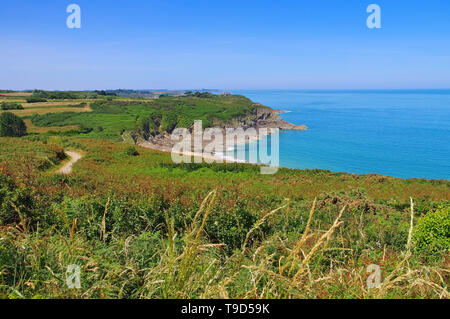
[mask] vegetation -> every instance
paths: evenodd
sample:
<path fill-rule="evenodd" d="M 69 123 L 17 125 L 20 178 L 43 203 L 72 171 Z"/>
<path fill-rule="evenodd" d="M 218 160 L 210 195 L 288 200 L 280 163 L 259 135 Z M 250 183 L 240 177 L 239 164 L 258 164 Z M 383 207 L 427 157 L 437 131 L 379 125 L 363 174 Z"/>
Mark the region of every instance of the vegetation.
<path fill-rule="evenodd" d="M 26 100 L 27 103 L 36 103 L 47 102 L 47 99 L 38 97 L 33 97 L 35 96 L 28 98 Z"/>
<path fill-rule="evenodd" d="M 92 112 L 69 112 L 35 115 L 30 120 L 39 127 L 74 125 L 80 128 L 65 132 L 30 134 L 20 139 L 0 137 L 0 298 L 449 298 L 449 246 L 450 182 L 445 180 L 400 179 L 376 175 L 357 175 L 317 170 L 299 170 L 281 169 L 274 175 L 260 175 L 258 166 L 245 164 L 174 164 L 169 154 L 147 150 L 122 141 L 121 133 L 139 129 L 149 134 L 189 123 L 194 119 L 204 119 L 210 123 L 220 119 L 224 121 L 253 112 L 253 102 L 239 96 L 216 96 L 205 98 L 186 96 L 144 101 L 98 101 L 91 104 Z M 64 150 L 77 150 L 85 156 L 74 165 L 72 174 L 65 177 L 54 173 L 65 158 Z M 378 264 L 383 272 L 381 288 L 369 289 L 366 284 L 367 265 Z M 67 266 L 73 264 L 81 266 L 81 289 L 68 289 L 65 278 Z"/>
<path fill-rule="evenodd" d="M 435 211 L 430 212 L 419 219 L 415 236 L 415 240 L 417 249 L 424 253 L 436 253 L 449 252 L 450 248 L 450 207 L 443 207 Z"/>
<path fill-rule="evenodd" d="M 294 297 L 317 298 L 445 298 L 448 284 L 447 255 L 446 250 L 437 250 L 435 260 L 424 261 L 429 251 L 419 249 L 418 237 L 414 235 L 413 248 L 408 254 L 408 240 L 410 225 L 409 193 L 415 198 L 415 216 L 423 216 L 449 206 L 448 181 L 427 182 L 376 176 L 357 176 L 319 171 L 281 170 L 274 176 L 260 175 L 256 166 L 240 164 L 196 164 L 174 165 L 167 154 L 139 149 L 140 156 L 130 156 L 127 145 L 99 140 L 47 137 L 33 138 L 20 141 L 21 148 L 13 147 L 8 139 L 1 140 L 2 154 L 0 197 L 2 228 L 0 226 L 2 278 L 0 292 L 4 297 L 121 298 L 215 297 L 222 298 L 283 298 Z M 37 161 L 28 155 L 15 163 L 9 160 L 13 150 L 29 155 L 37 148 L 43 158 L 51 156 L 54 143 L 66 148 L 83 150 L 87 155 L 76 166 L 73 176 L 61 177 L 35 166 Z M 383 287 L 379 290 L 368 290 L 365 283 L 367 265 L 377 263 L 383 268 Z M 82 269 L 82 290 L 68 290 L 65 285 L 65 269 L 69 264 L 79 264 Z M 317 197 L 313 217 L 308 221 L 314 197 Z"/>
<path fill-rule="evenodd" d="M 85 113 L 65 112 L 57 113 L 37 114 L 32 117 L 32 123 L 38 127 L 53 126 L 83 125 L 91 130 L 83 130 L 78 132 L 65 132 L 66 135 L 75 136 L 94 137 L 117 141 L 122 141 L 121 133 L 125 131 L 132 132 L 133 137 L 138 135 L 146 137 L 165 131 L 171 133 L 174 128 L 179 127 L 189 128 L 195 119 L 202 120 L 205 128 L 217 123 L 223 123 L 239 117 L 243 117 L 254 112 L 257 106 L 250 100 L 242 96 L 234 96 L 213 96 L 209 98 L 187 97 L 167 97 L 162 99 L 147 101 L 107 101 L 101 100 L 91 103 L 92 112 Z M 99 131 L 94 129 L 101 126 L 103 130 Z"/>
<path fill-rule="evenodd" d="M 130 156 L 138 156 L 139 154 L 139 153 L 136 149 L 135 147 L 131 146 L 126 149 L 126 154 Z"/>
<path fill-rule="evenodd" d="M 22 105 L 18 103 L 12 102 L 2 102 L 0 105 L 0 109 L 3 110 L 19 110 L 24 109 Z"/>
<path fill-rule="evenodd" d="M 85 92 L 75 91 L 66 92 L 62 91 L 52 91 L 34 90 L 30 98 L 39 99 L 49 100 L 82 99 L 96 99 L 104 96 L 108 96 L 112 97 L 117 95 L 114 93 L 109 93 L 105 91 L 99 91 L 97 90 L 93 92 L 90 92 L 84 91 Z"/>
<path fill-rule="evenodd" d="M 27 131 L 26 125 L 22 119 L 14 114 L 9 112 L 5 112 L 0 114 L 0 136 L 7 137 L 20 137 L 25 135 Z"/>
<path fill-rule="evenodd" d="M 185 96 L 191 96 L 201 98 L 211 98 L 215 95 L 208 92 L 198 92 L 186 91 L 185 94 Z"/>

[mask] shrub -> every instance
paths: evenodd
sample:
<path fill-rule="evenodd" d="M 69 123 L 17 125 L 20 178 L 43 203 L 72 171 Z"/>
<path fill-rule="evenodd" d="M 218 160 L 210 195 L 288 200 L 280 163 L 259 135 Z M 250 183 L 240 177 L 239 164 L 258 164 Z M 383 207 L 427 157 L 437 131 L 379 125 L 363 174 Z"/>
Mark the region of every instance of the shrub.
<path fill-rule="evenodd" d="M 1 104 L 1 109 L 4 110 L 20 110 L 25 108 L 21 105 L 21 104 L 13 102 L 4 102 L 2 103 Z"/>
<path fill-rule="evenodd" d="M 84 124 L 81 124 L 78 129 L 79 133 L 83 134 L 87 134 L 93 131 L 93 128 L 88 126 Z"/>
<path fill-rule="evenodd" d="M 26 126 L 24 122 L 21 118 L 10 112 L 6 112 L 1 114 L 0 115 L 0 136 L 9 137 L 20 137 L 26 135 L 27 130 Z"/>
<path fill-rule="evenodd" d="M 161 130 L 166 131 L 169 133 L 173 133 L 172 132 L 175 128 L 176 127 L 178 122 L 178 118 L 176 114 L 171 113 L 167 113 L 162 116 L 161 129 Z"/>
<path fill-rule="evenodd" d="M 33 97 L 29 97 L 31 98 L 27 98 L 26 102 L 28 103 L 32 103 L 47 102 L 47 100 L 43 98 Z"/>
<path fill-rule="evenodd" d="M 66 154 L 62 148 L 56 145 L 49 145 L 48 148 L 48 150 L 52 152 L 52 155 L 47 158 L 52 162 L 53 166 L 54 165 L 58 164 L 63 160 L 67 158 Z"/>
<path fill-rule="evenodd" d="M 418 221 L 414 237 L 416 249 L 421 252 L 430 253 L 446 252 L 450 250 L 450 206 L 448 207 L 439 209 L 434 212 L 430 212 L 424 216 L 418 219 Z"/>
<path fill-rule="evenodd" d="M 228 209 L 224 208 L 215 210 L 211 215 L 206 224 L 206 231 L 209 238 L 213 243 L 222 243 L 226 245 L 226 250 L 229 254 L 236 249 L 240 249 L 245 239 L 247 234 L 257 220 L 257 214 L 250 212 L 247 208 L 245 203 L 240 202 L 236 202 L 233 208 Z M 257 238 L 252 238 L 253 240 Z"/>
<path fill-rule="evenodd" d="M 126 149 L 126 154 L 130 156 L 138 156 L 139 154 L 139 153 L 136 149 L 135 147 L 131 146 Z"/>
<path fill-rule="evenodd" d="M 0 225 L 9 225 L 14 223 L 18 223 L 22 221 L 31 229 L 35 229 L 38 224 L 45 227 L 53 223 L 55 217 L 51 210 L 49 210 L 49 204 L 51 201 L 46 194 L 38 192 L 29 187 L 19 185 L 9 177 L 3 176 L 0 180 Z M 39 197 L 39 201 L 35 199 Z"/>
<path fill-rule="evenodd" d="M 83 108 L 87 106 L 87 103 L 85 102 L 80 102 L 82 103 L 71 105 L 66 106 L 68 107 L 79 108 Z"/>

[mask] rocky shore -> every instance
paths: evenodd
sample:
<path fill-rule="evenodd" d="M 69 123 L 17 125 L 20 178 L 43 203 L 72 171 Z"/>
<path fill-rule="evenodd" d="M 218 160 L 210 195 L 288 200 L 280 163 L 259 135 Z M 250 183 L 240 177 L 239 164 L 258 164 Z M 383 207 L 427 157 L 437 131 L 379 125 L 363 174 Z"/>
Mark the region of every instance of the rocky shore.
<path fill-rule="evenodd" d="M 258 107 L 256 108 L 254 113 L 247 116 L 234 119 L 228 122 L 212 122 L 212 127 L 222 129 L 224 135 L 226 128 L 241 128 L 245 130 L 249 128 L 255 128 L 258 133 L 258 139 L 262 138 L 265 134 L 260 133 L 260 129 L 274 129 L 276 128 L 282 130 L 307 130 L 307 125 L 296 125 L 283 120 L 279 115 L 290 111 L 277 110 L 258 104 Z M 175 142 L 171 140 L 171 134 L 165 132 L 156 136 L 152 136 L 147 140 L 139 137 L 136 141 L 137 145 L 148 148 L 165 152 L 171 152 Z M 209 143 L 209 141 L 205 141 L 204 146 Z"/>
<path fill-rule="evenodd" d="M 304 125 L 296 125 L 288 122 L 282 119 L 279 115 L 281 114 L 291 112 L 289 111 L 276 110 L 266 107 L 262 107 L 257 110 L 257 116 L 252 123 L 254 127 L 259 128 L 263 127 L 268 128 L 276 128 L 288 130 L 306 130 L 308 126 Z"/>

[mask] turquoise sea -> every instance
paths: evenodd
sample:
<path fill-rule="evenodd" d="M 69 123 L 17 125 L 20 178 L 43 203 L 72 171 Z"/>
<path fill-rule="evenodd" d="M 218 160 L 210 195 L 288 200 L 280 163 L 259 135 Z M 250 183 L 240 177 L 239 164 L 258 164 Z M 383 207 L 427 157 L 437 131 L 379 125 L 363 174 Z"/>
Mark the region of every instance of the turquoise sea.
<path fill-rule="evenodd" d="M 339 172 L 344 172 L 361 174 L 374 173 L 406 178 L 450 179 L 450 90 L 424 90 L 334 91 L 316 90 L 312 91 L 302 90 L 234 90 L 232 94 L 241 94 L 256 102 L 278 109 L 292 111 L 281 115 L 285 120 L 295 124 L 305 124 L 310 128 L 306 131 L 281 131 L 280 136 L 280 166 L 289 168 L 310 169 L 318 168 Z"/>

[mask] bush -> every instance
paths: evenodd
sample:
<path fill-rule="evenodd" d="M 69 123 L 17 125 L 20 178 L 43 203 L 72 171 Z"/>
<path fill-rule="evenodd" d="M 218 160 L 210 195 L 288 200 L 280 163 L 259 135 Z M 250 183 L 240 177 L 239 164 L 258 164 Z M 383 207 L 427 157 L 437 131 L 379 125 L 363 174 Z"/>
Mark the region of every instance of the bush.
<path fill-rule="evenodd" d="M 450 207 L 446 207 L 430 213 L 418 219 L 416 230 L 414 237 L 416 249 L 421 252 L 430 253 L 448 252 L 450 249 Z"/>
<path fill-rule="evenodd" d="M 56 165 L 60 163 L 61 161 L 66 159 L 67 157 L 66 152 L 65 154 L 64 149 L 56 145 L 50 145 L 46 148 L 48 148 L 48 150 L 52 152 L 52 155 L 47 158 L 52 162 L 53 165 Z"/>
<path fill-rule="evenodd" d="M 3 110 L 20 110 L 25 108 L 21 105 L 21 104 L 13 102 L 5 102 L 1 103 L 1 108 Z"/>
<path fill-rule="evenodd" d="M 87 134 L 93 131 L 94 130 L 93 128 L 88 126 L 84 124 L 81 124 L 78 129 L 79 133 L 83 134 Z"/>
<path fill-rule="evenodd" d="M 80 102 L 82 103 L 71 105 L 66 106 L 68 107 L 79 108 L 83 108 L 87 106 L 87 103 L 85 102 Z"/>
<path fill-rule="evenodd" d="M 32 103 L 47 102 L 47 100 L 43 98 L 31 97 L 29 98 L 27 98 L 26 102 L 28 103 Z"/>
<path fill-rule="evenodd" d="M 176 114 L 170 113 L 166 114 L 165 113 L 162 117 L 161 128 L 162 131 L 167 131 L 168 133 L 172 133 L 175 128 L 176 127 L 178 122 L 178 118 Z"/>
<path fill-rule="evenodd" d="M 139 153 L 136 149 L 135 147 L 131 146 L 126 149 L 126 154 L 130 156 L 138 156 L 139 154 Z"/>
<path fill-rule="evenodd" d="M 207 221 L 206 226 L 206 231 L 209 239 L 214 243 L 222 243 L 226 245 L 225 249 L 228 253 L 232 253 L 236 249 L 240 249 L 249 231 L 258 219 L 257 214 L 250 212 L 247 208 L 245 203 L 240 202 L 236 202 L 234 207 L 228 209 L 224 208 L 216 208 Z M 258 239 L 253 237 L 251 240 Z"/>
<path fill-rule="evenodd" d="M 26 222 L 27 227 L 34 229 L 38 224 L 45 227 L 48 225 L 53 224 L 55 216 L 49 208 L 49 204 L 51 201 L 45 193 L 39 192 L 27 186 L 20 185 L 9 176 L 2 176 L 0 179 L 0 225 L 10 225 L 21 221 Z"/>
<path fill-rule="evenodd" d="M 20 137 L 26 135 L 27 130 L 26 126 L 24 122 L 21 118 L 10 112 L 6 112 L 1 114 L 0 115 L 0 136 L 9 137 Z"/>

